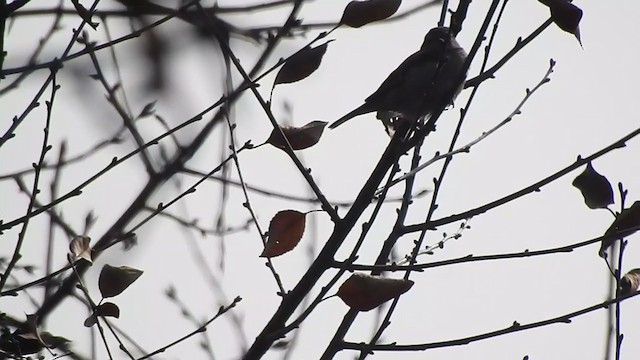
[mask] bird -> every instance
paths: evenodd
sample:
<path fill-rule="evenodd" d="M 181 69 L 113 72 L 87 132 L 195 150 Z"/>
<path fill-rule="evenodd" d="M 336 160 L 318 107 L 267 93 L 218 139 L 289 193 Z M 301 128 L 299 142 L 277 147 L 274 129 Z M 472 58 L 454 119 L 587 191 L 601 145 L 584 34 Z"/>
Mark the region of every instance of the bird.
<path fill-rule="evenodd" d="M 349 120 L 357 116 L 376 111 L 377 117 L 387 125 L 394 119 L 416 120 L 422 117 L 428 117 L 434 112 L 451 104 L 462 89 L 464 84 L 464 77 L 461 77 L 467 55 L 465 51 L 456 40 L 448 27 L 435 27 L 426 34 L 421 48 L 398 66 L 383 82 L 375 92 L 365 99 L 363 104 L 329 125 L 329 128 L 334 129 Z"/>

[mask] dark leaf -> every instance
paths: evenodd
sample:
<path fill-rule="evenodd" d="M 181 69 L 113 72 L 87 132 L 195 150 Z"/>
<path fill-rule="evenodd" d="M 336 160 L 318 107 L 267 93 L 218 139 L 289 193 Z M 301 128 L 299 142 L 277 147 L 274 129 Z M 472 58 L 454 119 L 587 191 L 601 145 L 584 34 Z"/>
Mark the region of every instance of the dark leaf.
<path fill-rule="evenodd" d="M 45 347 L 52 348 L 60 346 L 69 341 L 62 337 L 56 337 L 47 332 L 41 332 L 37 325 L 37 315 L 31 315 L 27 315 L 27 319 L 22 327 L 17 329 L 12 334 L 7 331 L 2 331 L 0 338 L 0 359 L 4 359 L 2 352 L 14 355 L 21 356 L 15 358 L 24 358 L 20 355 L 26 355 L 36 353 L 44 349 Z"/>
<path fill-rule="evenodd" d="M 91 327 L 97 323 L 98 322 L 97 315 L 94 313 L 93 313 L 88 317 L 86 318 L 83 324 L 86 327 Z"/>
<path fill-rule="evenodd" d="M 288 140 L 293 150 L 300 150 L 308 148 L 318 143 L 319 140 L 327 123 L 323 121 L 313 121 L 301 127 L 282 127 L 280 128 Z M 287 149 L 286 142 L 278 129 L 274 129 L 270 135 L 266 142 L 278 148 L 283 149 Z"/>
<path fill-rule="evenodd" d="M 373 22 L 383 20 L 393 15 L 397 11 L 401 4 L 402 0 L 367 0 L 365 1 L 351 1 L 346 7 L 341 18 L 340 23 L 351 27 L 357 28 Z"/>
<path fill-rule="evenodd" d="M 106 302 L 97 306 L 95 310 L 84 322 L 84 327 L 90 327 L 97 323 L 99 316 L 106 317 L 112 317 L 119 318 L 120 312 L 119 307 L 115 304 L 110 302 Z"/>
<path fill-rule="evenodd" d="M 623 276 L 621 280 L 620 291 L 622 295 L 626 295 L 634 292 L 640 290 L 640 269 L 633 269 Z"/>
<path fill-rule="evenodd" d="M 120 312 L 119 307 L 115 304 L 111 302 L 104 302 L 96 307 L 96 309 L 94 312 L 97 316 L 110 317 L 119 318 Z"/>
<path fill-rule="evenodd" d="M 600 250 L 600 256 L 604 256 L 605 251 L 618 239 L 631 235 L 640 229 L 640 201 L 635 201 L 630 208 L 625 209 L 619 214 L 605 233 L 605 236 L 612 235 L 616 235 L 614 237 L 603 240 Z"/>
<path fill-rule="evenodd" d="M 314 48 L 306 47 L 289 58 L 280 69 L 275 79 L 274 86 L 278 84 L 291 83 L 299 81 L 307 77 L 317 70 L 327 49 L 328 42 Z"/>
<path fill-rule="evenodd" d="M 305 228 L 305 222 L 306 214 L 293 210 L 285 210 L 277 213 L 272 219 L 269 226 L 268 235 L 268 239 L 264 250 L 260 256 L 269 258 L 281 255 L 295 248 L 303 235 Z"/>
<path fill-rule="evenodd" d="M 73 260 L 80 258 L 84 259 L 90 263 L 92 263 L 91 251 L 90 242 L 91 241 L 90 237 L 82 235 L 78 235 L 72 240 L 69 245 L 69 251 L 73 256 Z"/>
<path fill-rule="evenodd" d="M 614 197 L 612 186 L 606 177 L 596 172 L 590 161 L 583 172 L 573 180 L 572 185 L 581 191 L 587 206 L 592 209 L 605 208 L 614 202 L 613 195 Z"/>
<path fill-rule="evenodd" d="M 397 297 L 407 291 L 413 286 L 414 282 L 410 280 L 400 279 L 394 279 L 368 275 L 364 274 L 354 274 L 342 284 L 336 294 L 351 308 L 358 311 L 368 311 L 377 307 L 385 302 Z"/>
<path fill-rule="evenodd" d="M 99 288 L 103 298 L 113 297 L 121 293 L 142 275 L 143 271 L 126 266 L 114 267 L 107 264 L 103 268 L 99 277 Z"/>

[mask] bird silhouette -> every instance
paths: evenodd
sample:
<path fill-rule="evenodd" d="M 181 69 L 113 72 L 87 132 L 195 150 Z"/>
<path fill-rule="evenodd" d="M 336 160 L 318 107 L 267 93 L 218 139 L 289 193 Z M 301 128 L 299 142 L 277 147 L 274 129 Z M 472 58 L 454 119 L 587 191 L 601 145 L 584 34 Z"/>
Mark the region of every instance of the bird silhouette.
<path fill-rule="evenodd" d="M 426 35 L 420 50 L 411 55 L 387 77 L 377 90 L 367 98 L 363 104 L 332 123 L 328 128 L 335 128 L 354 117 L 371 112 L 377 112 L 377 118 L 383 120 L 387 126 L 394 119 L 402 119 L 414 121 L 421 117 L 428 117 L 434 112 L 452 103 L 455 98 L 462 89 L 465 79 L 460 77 L 463 69 L 467 54 L 454 38 L 448 27 L 437 27 L 430 30 Z"/>

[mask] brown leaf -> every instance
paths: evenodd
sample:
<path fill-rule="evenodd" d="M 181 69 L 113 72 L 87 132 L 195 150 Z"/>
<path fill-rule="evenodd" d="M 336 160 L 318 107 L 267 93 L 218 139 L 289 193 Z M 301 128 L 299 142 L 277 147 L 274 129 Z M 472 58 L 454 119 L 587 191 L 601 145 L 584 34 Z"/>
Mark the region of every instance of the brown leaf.
<path fill-rule="evenodd" d="M 364 274 L 354 274 L 342 284 L 336 294 L 351 308 L 358 311 L 368 311 L 373 309 L 387 301 L 397 297 L 407 291 L 413 286 L 414 282 L 410 280 L 400 279 L 394 279 L 368 275 Z"/>
<path fill-rule="evenodd" d="M 301 127 L 292 127 L 284 126 L 280 128 L 288 140 L 293 150 L 300 150 L 308 148 L 318 143 L 325 127 L 329 123 L 322 121 L 313 121 Z M 278 130 L 274 129 L 270 135 L 266 142 L 278 148 L 283 150 L 287 148 L 286 142 Z"/>
<path fill-rule="evenodd" d="M 92 263 L 91 249 L 90 245 L 91 238 L 83 235 L 79 235 L 72 239 L 69 245 L 69 251 L 73 256 L 73 260 L 78 260 L 76 259 L 81 258 L 91 263 Z"/>
<path fill-rule="evenodd" d="M 377 21 L 383 20 L 393 15 L 397 11 L 401 4 L 402 0 L 368 0 L 364 1 L 351 1 L 346 7 L 341 18 L 340 23 L 354 28 L 358 28 L 367 24 Z"/>
<path fill-rule="evenodd" d="M 107 317 L 112 317 L 119 318 L 120 312 L 119 307 L 115 304 L 110 302 L 106 302 L 97 306 L 93 313 L 84 321 L 84 327 L 90 327 L 97 323 L 98 316 Z"/>
<path fill-rule="evenodd" d="M 614 202 L 612 186 L 606 177 L 596 172 L 590 161 L 586 168 L 580 175 L 576 177 L 572 183 L 573 186 L 580 190 L 584 198 L 585 203 L 590 209 L 605 208 Z"/>
<path fill-rule="evenodd" d="M 269 258 L 278 256 L 290 251 L 297 246 L 305 230 L 305 222 L 306 214 L 293 210 L 285 210 L 277 213 L 272 219 L 269 226 L 268 235 L 268 239 L 264 250 L 260 256 Z"/>
<path fill-rule="evenodd" d="M 113 297 L 121 293 L 142 275 L 143 271 L 126 266 L 114 267 L 107 264 L 103 268 L 99 277 L 99 288 L 103 298 Z"/>
<path fill-rule="evenodd" d="M 617 236 L 603 240 L 599 253 L 600 255 L 604 257 L 606 251 L 610 246 L 614 244 L 617 239 L 631 235 L 640 229 L 640 201 L 635 201 L 631 207 L 624 209 L 621 213 L 617 215 L 614 221 L 605 233 L 605 236 L 610 235 L 615 235 Z"/>
<path fill-rule="evenodd" d="M 622 295 L 626 295 L 634 292 L 640 290 L 640 269 L 633 269 L 623 276 L 621 280 L 620 291 Z"/>
<path fill-rule="evenodd" d="M 91 327 L 97 323 L 98 321 L 97 315 L 94 313 L 93 313 L 88 317 L 86 318 L 83 324 L 86 327 Z"/>
<path fill-rule="evenodd" d="M 94 312 L 96 315 L 106 317 L 110 317 L 119 318 L 120 312 L 119 307 L 115 304 L 111 302 L 104 302 L 96 307 L 96 309 Z"/>
<path fill-rule="evenodd" d="M 579 24 L 583 14 L 582 10 L 568 0 L 538 0 L 550 8 L 551 17 L 555 24 L 563 30 L 574 35 L 578 40 L 581 43 L 579 28 Z"/>
<path fill-rule="evenodd" d="M 307 77 L 319 68 L 323 57 L 327 49 L 328 42 L 314 48 L 306 47 L 289 58 L 280 69 L 275 79 L 274 85 L 297 82 Z"/>

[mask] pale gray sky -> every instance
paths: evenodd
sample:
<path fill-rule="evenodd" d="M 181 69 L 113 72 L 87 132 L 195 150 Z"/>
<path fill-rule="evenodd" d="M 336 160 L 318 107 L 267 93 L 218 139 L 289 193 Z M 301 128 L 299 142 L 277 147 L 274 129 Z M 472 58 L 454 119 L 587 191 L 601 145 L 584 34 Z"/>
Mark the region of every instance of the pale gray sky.
<path fill-rule="evenodd" d="M 452 162 L 441 193 L 436 218 L 465 211 L 521 189 L 598 150 L 639 127 L 636 83 L 640 82 L 636 59 L 640 53 L 640 34 L 635 17 L 640 7 L 636 1 L 574 2 L 585 11 L 581 26 L 583 50 L 574 38 L 553 25 L 481 87 L 466 119 L 459 144 L 470 142 L 511 114 L 528 89 L 538 84 L 552 57 L 557 63 L 550 82 L 537 91 L 511 123 Z M 566 254 L 448 266 L 412 274 L 415 285 L 402 299 L 383 340 L 403 344 L 445 341 L 505 328 L 517 321 L 524 324 L 554 317 L 601 302 L 606 296 L 608 270 L 597 254 L 598 244 Z M 172 284 L 193 313 L 204 319 L 217 312 L 218 303 L 193 260 L 189 244 L 195 240 L 213 270 L 219 262 L 219 238 L 188 237 L 173 222 L 158 218 L 137 231 L 140 246 L 127 254 L 115 249 L 99 259 L 85 281 L 97 298 L 97 276 L 102 264 L 127 265 L 146 271 L 136 283 L 115 299 L 121 308 L 121 318 L 114 321 L 150 351 L 195 329 L 162 294 Z M 284 118 L 283 102 L 291 103 L 295 126 L 317 119 L 331 122 L 358 105 L 410 54 L 419 48 L 424 34 L 437 23 L 439 9 L 435 7 L 394 23 L 336 30 L 319 70 L 302 82 L 275 87 L 273 113 Z M 465 256 L 535 250 L 571 244 L 602 235 L 613 219 L 606 210 L 589 210 L 571 182 L 581 169 L 532 194 L 472 219 L 463 236 L 421 262 Z M 424 352 L 376 353 L 374 359 L 520 359 L 603 358 L 606 311 L 598 311 L 581 317 L 568 324 L 558 324 L 452 348 Z M 355 197 L 389 140 L 371 113 L 325 134 L 317 145 L 300 153 L 329 199 L 348 200 Z M 56 157 L 59 139 L 69 139 L 69 155 L 81 152 L 121 125 L 118 117 L 105 101 L 100 83 L 91 81 L 82 88 L 68 76 L 73 71 L 85 75 L 92 72 L 87 60 L 67 63 L 56 103 L 49 162 Z M 235 311 L 242 317 L 249 345 L 279 304 L 275 282 L 259 257 L 263 246 L 253 230 L 228 236 L 226 266 L 220 280 L 228 298 L 243 297 Z M 159 31 L 183 34 L 170 46 L 184 50 L 171 69 L 171 92 L 158 99 L 157 112 L 176 126 L 220 98 L 220 61 L 204 43 L 196 43 L 176 26 L 166 25 Z M 99 238 L 146 181 L 138 160 L 130 160 L 87 188 L 82 196 L 66 202 L 60 207 L 67 220 L 80 230 L 86 211 L 93 209 L 99 220 L 88 236 Z M 242 171 L 247 183 L 297 195 L 309 195 L 308 187 L 285 153 L 270 146 L 240 154 Z M 348 307 L 336 298 L 321 303 L 304 324 L 293 359 L 314 359 L 323 351 Z M 538 2 L 510 1 L 489 61 L 490 65 L 548 18 L 548 9 Z M 45 113 L 43 106 L 34 111 L 0 152 L 3 173 L 27 167 L 38 158 Z M 628 204 L 640 198 L 637 159 L 640 141 L 636 139 L 593 163 L 615 186 L 619 180 L 629 189 Z M 247 93 L 234 110 L 238 143 L 261 143 L 271 132 L 271 125 L 253 97 Z M 88 331 L 81 325 L 86 315 L 75 300 L 68 300 L 47 322 L 51 331 L 74 340 L 75 348 L 86 353 Z M 155 97 L 141 91 L 141 56 L 125 43 L 116 47 L 134 114 Z M 218 213 L 219 185 L 206 183 L 172 209 L 211 225 Z M 113 156 L 120 156 L 131 150 L 131 143 L 112 147 L 79 166 L 64 170 L 61 191 L 68 191 L 106 165 Z M 287 289 L 292 288 L 310 263 L 305 250 L 314 237 L 309 229 L 297 249 L 273 261 Z M 16 22 L 8 35 L 9 67 L 16 66 L 42 31 L 33 28 L 46 25 L 32 20 Z M 6 124 L 26 106 L 48 73 L 40 71 L 15 91 L 0 99 L 0 116 Z M 459 96 L 455 108 L 446 112 L 423 148 L 423 160 L 446 148 L 469 90 Z M 240 343 L 227 316 L 211 325 L 208 332 L 219 359 L 235 359 L 240 352 Z M 638 302 L 632 299 L 623 304 L 624 360 L 639 352 Z M 23 215 L 27 200 L 11 180 L 0 183 L 0 217 L 6 221 Z M 31 222 L 23 262 L 42 265 L 47 219 L 43 214 Z M 309 205 L 249 194 L 263 231 L 276 211 L 285 209 L 310 210 Z M 347 1 L 315 1 L 304 7 L 300 17 L 304 22 L 337 21 Z M 395 204 L 387 205 L 358 262 L 372 262 L 394 218 Z M 474 1 L 458 41 L 469 50 L 489 1 Z M 220 145 L 216 136 L 190 164 L 206 173 L 219 163 Z M 357 342 L 369 340 L 377 315 L 374 311 L 360 315 L 346 339 Z M 196 337 L 162 354 L 165 359 L 205 359 Z M 248 217 L 240 191 L 233 190 L 225 213 L 229 226 L 243 223 Z M 325 213 L 307 215 L 317 221 L 316 248 L 320 248 L 334 227 Z M 33 311 L 26 297 L 2 298 L 3 310 L 16 315 Z M 60 42 L 67 40 L 78 19 L 71 18 L 41 58 L 57 56 Z M 258 53 L 250 43 L 237 39 L 233 45 L 244 66 L 249 66 Z M 439 162 L 418 175 L 418 188 L 430 189 L 441 167 Z M 640 253 L 631 236 L 622 272 L 638 267 Z M 304 46 L 306 40 L 285 41 L 268 65 Z M 429 196 L 411 205 L 410 223 L 421 222 L 427 211 Z M 0 256 L 10 255 L 19 229 L 4 232 Z M 179 192 L 169 183 L 153 197 L 156 202 L 168 202 Z M 151 119 L 140 122 L 147 140 L 163 131 Z M 58 267 L 66 263 L 63 237 L 59 234 L 55 253 Z M 256 22 L 279 25 L 285 11 L 274 11 Z M 429 234 L 428 243 L 438 243 L 443 232 L 454 233 L 458 223 Z M 354 231 L 337 256 L 347 255 L 359 232 Z M 408 252 L 415 237 L 400 240 L 397 253 Z M 262 82 L 260 92 L 268 98 L 272 75 Z M 183 140 L 195 135 L 200 124 L 178 134 Z M 482 49 L 468 75 L 477 76 Z M 190 186 L 197 178 L 181 177 L 181 189 Z M 234 18 L 241 25 L 252 25 L 254 19 Z M 406 0 L 401 11 L 423 2 Z M 282 353 L 272 350 L 265 359 L 279 359 Z M 344 351 L 336 359 L 350 359 L 354 353 Z M 33 8 L 46 6 L 47 2 L 33 0 Z M 218 3 L 222 6 L 239 3 L 235 0 Z M 104 39 L 104 33 L 98 32 L 91 38 Z M 104 52 L 105 68 L 112 63 Z M 391 192 L 400 196 L 402 185 Z"/>

